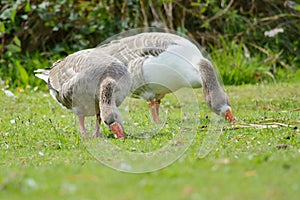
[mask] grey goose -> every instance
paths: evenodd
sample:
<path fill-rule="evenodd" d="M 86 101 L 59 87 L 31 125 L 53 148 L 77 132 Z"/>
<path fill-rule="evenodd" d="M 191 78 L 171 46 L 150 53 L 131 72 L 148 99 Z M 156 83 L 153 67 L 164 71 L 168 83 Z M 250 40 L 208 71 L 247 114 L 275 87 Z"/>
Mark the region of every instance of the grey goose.
<path fill-rule="evenodd" d="M 92 50 L 86 49 L 72 54 L 61 60 L 54 63 L 51 69 L 40 69 L 35 71 L 36 76 L 46 81 L 51 95 L 59 104 L 75 113 L 78 117 L 83 137 L 88 137 L 84 123 L 85 116 L 89 116 L 96 115 L 97 119 L 96 124 L 96 128 L 93 136 L 98 137 L 99 135 L 99 125 L 102 121 L 113 131 L 115 138 L 124 138 L 125 136 L 122 126 L 122 120 L 118 107 L 128 95 L 130 88 L 130 77 L 127 69 L 125 65 L 116 59 L 108 55 L 102 54 L 93 55 Z"/>
<path fill-rule="evenodd" d="M 205 97 L 206 104 L 217 114 L 231 122 L 235 121 L 227 95 L 219 83 L 216 72 L 211 61 L 205 58 L 197 46 L 186 38 L 171 33 L 152 32 L 142 33 L 117 40 L 114 40 L 109 43 L 100 46 L 94 49 L 95 53 L 104 53 L 112 56 L 122 62 L 126 65 L 131 76 L 132 83 L 131 88 L 132 96 L 148 100 L 154 122 L 160 122 L 159 113 L 159 106 L 162 98 L 168 93 L 173 92 L 183 87 L 198 88 L 202 86 Z"/>

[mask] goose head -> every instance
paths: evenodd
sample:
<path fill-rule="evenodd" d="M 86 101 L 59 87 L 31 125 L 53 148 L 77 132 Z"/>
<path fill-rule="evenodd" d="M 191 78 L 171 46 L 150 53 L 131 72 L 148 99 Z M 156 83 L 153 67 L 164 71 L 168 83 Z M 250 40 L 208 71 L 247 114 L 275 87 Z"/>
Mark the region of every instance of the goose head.
<path fill-rule="evenodd" d="M 235 120 L 231 110 L 231 106 L 229 102 L 228 97 L 221 86 L 220 85 L 218 80 L 217 75 L 212 64 L 209 60 L 205 59 L 202 59 L 199 65 L 199 70 L 201 75 L 203 91 L 205 96 L 206 103 L 212 110 L 212 111 L 221 116 L 230 122 L 234 122 Z"/>
<path fill-rule="evenodd" d="M 235 120 L 231 110 L 231 106 L 229 102 L 228 98 L 226 94 L 223 90 L 220 90 L 216 92 L 215 91 L 210 93 L 211 94 L 207 96 L 207 101 L 208 105 L 212 110 L 212 111 L 221 116 L 226 120 L 227 120 L 230 122 L 234 122 Z"/>
<path fill-rule="evenodd" d="M 125 135 L 123 130 L 122 121 L 121 115 L 118 109 L 110 107 L 105 107 L 101 109 L 101 119 L 103 119 L 104 124 L 109 127 L 109 129 L 113 132 L 115 137 L 118 138 L 125 138 Z"/>

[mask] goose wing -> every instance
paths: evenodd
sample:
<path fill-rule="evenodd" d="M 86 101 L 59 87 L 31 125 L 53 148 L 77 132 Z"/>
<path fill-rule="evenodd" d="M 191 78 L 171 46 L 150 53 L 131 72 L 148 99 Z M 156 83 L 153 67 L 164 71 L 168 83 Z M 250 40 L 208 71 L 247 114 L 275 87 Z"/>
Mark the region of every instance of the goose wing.
<path fill-rule="evenodd" d="M 127 66 L 129 62 L 138 58 L 142 57 L 157 56 L 164 52 L 171 45 L 176 45 L 177 43 L 181 38 L 177 35 L 166 33 L 143 33 L 133 36 L 123 38 L 119 40 L 115 40 L 107 44 L 100 46 L 95 49 L 97 51 L 102 51 L 106 54 L 108 54 L 116 58 L 122 62 Z"/>
<path fill-rule="evenodd" d="M 80 74 L 83 70 L 87 68 L 87 62 L 89 55 L 92 50 L 88 48 L 87 50 L 83 50 L 72 54 L 63 59 L 58 61 L 54 63 L 50 71 L 48 81 L 48 85 L 50 92 L 54 99 L 58 101 L 62 106 L 70 110 L 72 107 L 73 89 L 75 84 L 78 80 Z"/>
<path fill-rule="evenodd" d="M 86 65 L 88 57 L 92 51 L 92 49 L 86 49 L 88 50 L 83 50 L 72 54 L 66 57 L 65 59 L 55 62 L 50 72 L 49 77 L 48 83 L 50 87 L 48 87 L 57 91 L 61 91 L 62 87 L 66 85 L 72 85 L 76 79 L 79 73 L 87 67 Z"/>

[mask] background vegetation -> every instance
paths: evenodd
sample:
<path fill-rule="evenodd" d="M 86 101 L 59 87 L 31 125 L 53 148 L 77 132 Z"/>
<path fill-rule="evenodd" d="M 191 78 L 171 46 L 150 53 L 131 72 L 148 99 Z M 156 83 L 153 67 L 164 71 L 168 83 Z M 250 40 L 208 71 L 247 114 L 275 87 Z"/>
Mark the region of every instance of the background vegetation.
<path fill-rule="evenodd" d="M 133 0 L 103 0 L 99 1 L 71 0 L 56 1 L 28 0 L 1 0 L 0 13 L 0 34 L 1 38 L 0 51 L 0 77 L 5 87 L 22 87 L 35 86 L 42 83 L 33 78 L 33 69 L 49 67 L 55 60 L 68 54 L 82 49 L 94 47 L 110 36 L 134 28 L 151 26 L 170 29 L 185 34 L 199 42 L 210 54 L 219 70 L 225 84 L 237 84 L 280 81 L 292 81 L 300 77 L 299 69 L 300 63 L 299 55 L 300 21 L 300 5 L 296 1 L 274 0 L 254 0 L 250 1 L 236 0 L 195 0 L 181 1 L 177 0 L 157 1 L 143 0 L 139 1 Z M 267 36 L 266 31 L 282 30 L 273 36 Z"/>

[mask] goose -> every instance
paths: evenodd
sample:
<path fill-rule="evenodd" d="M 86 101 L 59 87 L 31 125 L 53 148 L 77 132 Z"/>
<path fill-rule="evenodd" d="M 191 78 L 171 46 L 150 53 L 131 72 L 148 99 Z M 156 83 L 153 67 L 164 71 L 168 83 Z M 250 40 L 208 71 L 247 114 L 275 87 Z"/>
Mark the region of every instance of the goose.
<path fill-rule="evenodd" d="M 198 88 L 202 87 L 205 98 L 206 104 L 212 111 L 221 116 L 230 122 L 235 121 L 227 95 L 220 84 L 218 80 L 217 74 L 211 61 L 204 57 L 198 47 L 188 39 L 171 33 L 153 32 L 146 32 L 112 41 L 103 45 L 94 48 L 95 54 L 102 53 L 110 55 L 125 64 L 131 76 L 131 86 L 130 91 L 133 97 L 144 99 L 149 102 L 149 106 L 151 111 L 153 121 L 157 123 L 161 122 L 159 115 L 159 108 L 162 98 L 167 94 L 173 92 L 183 87 Z"/>
<path fill-rule="evenodd" d="M 130 91 L 130 77 L 127 68 L 123 63 L 108 55 L 102 54 L 93 55 L 92 50 L 90 49 L 86 49 L 69 55 L 65 58 L 54 63 L 51 69 L 39 69 L 35 71 L 35 75 L 39 78 L 47 82 L 51 95 L 59 104 L 75 113 L 78 117 L 83 137 L 88 137 L 84 123 L 85 116 L 91 116 L 96 115 L 96 127 L 93 136 L 98 137 L 100 132 L 99 130 L 99 126 L 102 120 L 111 130 L 116 138 L 125 138 L 122 123 L 121 115 L 118 108 Z"/>

